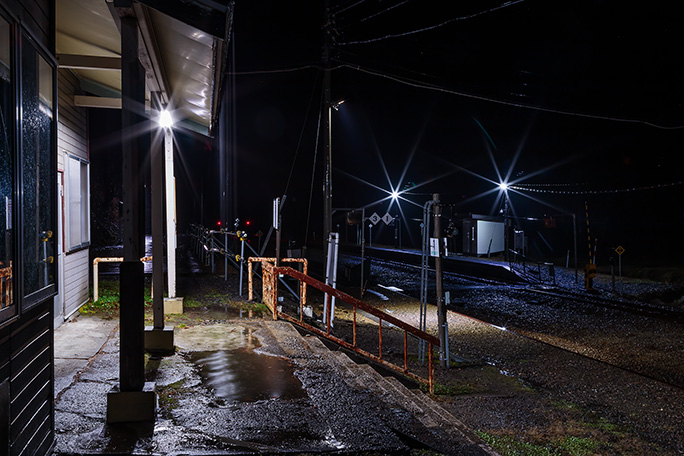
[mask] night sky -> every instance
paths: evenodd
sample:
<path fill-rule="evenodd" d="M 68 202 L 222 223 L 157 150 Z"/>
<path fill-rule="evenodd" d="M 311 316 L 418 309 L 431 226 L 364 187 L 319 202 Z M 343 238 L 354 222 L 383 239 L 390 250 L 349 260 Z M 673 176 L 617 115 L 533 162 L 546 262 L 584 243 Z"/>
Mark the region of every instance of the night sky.
<path fill-rule="evenodd" d="M 390 184 L 401 189 L 408 183 L 419 184 L 403 195 L 417 205 L 401 202 L 407 224 L 413 226 L 415 242 L 422 205 L 437 191 L 453 213 L 497 214 L 502 206 L 496 192 L 477 197 L 496 185 L 484 179 L 499 182 L 493 159 L 502 176 L 536 191 L 520 190 L 509 195 L 517 217 L 539 218 L 557 213 L 560 225 L 574 212 L 582 235 L 586 234 L 585 202 L 589 205 L 591 234 L 605 251 L 622 243 L 627 251 L 642 258 L 682 260 L 683 194 L 681 159 L 684 87 L 684 33 L 670 4 L 647 10 L 619 2 L 584 1 L 559 4 L 543 1 L 481 2 L 445 7 L 444 2 L 408 0 L 331 2 L 336 34 L 332 53 L 332 98 L 346 100 L 333 115 L 333 207 L 364 207 L 388 195 L 372 186 L 390 189 Z M 271 199 L 286 192 L 285 233 L 300 245 L 304 242 L 322 86 L 321 62 L 323 2 L 284 2 L 237 2 L 235 9 L 239 178 L 239 212 L 265 231 L 270 223 Z M 318 146 L 308 240 L 321 229 L 323 153 Z M 388 200 L 368 208 L 382 216 L 387 210 Z"/>
<path fill-rule="evenodd" d="M 582 256 L 586 256 L 585 201 L 589 207 L 591 235 L 599 239 L 599 264 L 617 244 L 627 249 L 623 260 L 681 264 L 684 254 L 684 169 L 680 158 L 684 135 L 684 33 L 674 2 L 634 5 L 613 1 L 579 1 L 563 4 L 539 0 L 460 3 L 418 0 L 330 0 L 334 18 L 335 43 L 331 52 L 332 100 L 346 100 L 332 116 L 333 207 L 364 207 L 383 216 L 389 201 L 372 204 L 388 195 L 375 187 L 400 189 L 417 184 L 401 196 L 416 203 L 401 202 L 403 216 L 417 248 L 422 205 L 438 191 L 451 214 L 499 214 L 497 169 L 517 189 L 508 194 L 519 225 L 529 231 L 540 255 L 563 258 L 568 248 L 568 214 L 576 214 Z M 238 212 L 242 220 L 253 220 L 251 231 L 269 230 L 272 198 L 288 193 L 284 214 L 284 241 L 321 246 L 323 167 L 322 139 L 315 155 L 322 86 L 321 56 L 324 9 L 321 0 L 287 2 L 236 2 L 234 18 L 238 173 Z M 182 169 L 178 169 L 179 222 L 199 221 L 199 198 L 204 195 L 203 223 L 211 224 L 218 220 L 216 193 L 211 185 L 212 153 L 206 142 L 186 140 L 180 150 Z M 544 230 L 543 218 L 557 214 L 558 230 Z M 310 188 L 314 191 L 309 212 Z M 390 212 L 399 215 L 396 203 Z"/>

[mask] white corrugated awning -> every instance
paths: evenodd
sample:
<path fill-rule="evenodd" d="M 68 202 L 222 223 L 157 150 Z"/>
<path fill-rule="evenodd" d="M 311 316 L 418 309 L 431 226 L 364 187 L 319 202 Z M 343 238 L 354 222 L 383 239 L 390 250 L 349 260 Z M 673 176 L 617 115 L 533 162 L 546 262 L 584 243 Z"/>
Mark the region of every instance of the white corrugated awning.
<path fill-rule="evenodd" d="M 147 91 L 162 91 L 162 97 L 174 110 L 174 117 L 187 127 L 206 134 L 211 128 L 217 104 L 218 78 L 223 59 L 223 44 L 230 22 L 232 6 L 208 0 L 143 0 L 133 4 L 140 30 L 141 60 L 147 71 Z M 70 68 L 81 81 L 81 88 L 92 97 L 77 100 L 83 106 L 114 107 L 121 92 L 121 77 L 120 66 L 121 40 L 113 5 L 103 0 L 56 0 L 56 51 L 61 67 Z"/>

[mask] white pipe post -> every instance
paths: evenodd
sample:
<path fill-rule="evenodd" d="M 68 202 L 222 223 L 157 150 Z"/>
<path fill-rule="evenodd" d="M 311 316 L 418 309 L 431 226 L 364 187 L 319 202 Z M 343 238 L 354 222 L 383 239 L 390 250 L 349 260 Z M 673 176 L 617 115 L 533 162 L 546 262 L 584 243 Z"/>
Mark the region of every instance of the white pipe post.
<path fill-rule="evenodd" d="M 168 298 L 176 298 L 176 247 L 177 243 L 176 234 L 176 212 L 175 183 L 173 157 L 173 139 L 171 130 L 166 128 L 164 138 L 165 168 L 166 217 L 167 237 L 167 263 L 168 285 Z"/>

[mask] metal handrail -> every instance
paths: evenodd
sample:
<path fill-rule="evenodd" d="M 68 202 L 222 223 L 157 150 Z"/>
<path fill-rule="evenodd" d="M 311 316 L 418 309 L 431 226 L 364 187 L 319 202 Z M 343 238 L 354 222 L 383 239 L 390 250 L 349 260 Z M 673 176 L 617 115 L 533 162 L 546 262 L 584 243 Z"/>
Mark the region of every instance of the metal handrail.
<path fill-rule="evenodd" d="M 284 266 L 277 267 L 265 260 L 262 264 L 265 273 L 263 282 L 264 294 L 271 294 L 268 298 L 264 297 L 264 303 L 268 305 L 273 313 L 273 319 L 282 318 L 321 336 L 376 362 L 394 370 L 414 380 L 428 385 L 430 393 L 434 394 L 434 376 L 433 353 L 434 348 L 440 346 L 439 339 L 343 292 L 292 268 Z M 353 307 L 353 329 L 352 344 L 331 334 L 331 323 L 332 313 L 327 313 L 326 331 L 304 322 L 303 302 L 300 302 L 299 317 L 294 317 L 278 309 L 278 298 L 277 279 L 278 275 L 286 275 L 315 288 Z M 404 359 L 403 368 L 382 358 L 382 331 L 383 321 L 404 331 Z M 379 330 L 378 355 L 368 352 L 357 345 L 357 311 L 365 312 L 377 318 Z M 428 378 L 426 379 L 408 370 L 408 338 L 409 334 L 429 344 L 428 357 Z M 250 283 L 250 297 L 252 291 Z"/>
<path fill-rule="evenodd" d="M 509 258 L 512 258 L 510 265 L 510 267 L 513 271 L 515 265 L 520 264 L 522 267 L 522 273 L 536 275 L 540 283 L 544 283 L 545 280 L 542 273 L 542 266 L 548 267 L 548 271 L 550 279 L 555 285 L 555 271 L 553 263 L 536 261 L 514 250 L 509 249 Z M 536 266 L 536 271 L 531 267 L 527 265 Z"/>

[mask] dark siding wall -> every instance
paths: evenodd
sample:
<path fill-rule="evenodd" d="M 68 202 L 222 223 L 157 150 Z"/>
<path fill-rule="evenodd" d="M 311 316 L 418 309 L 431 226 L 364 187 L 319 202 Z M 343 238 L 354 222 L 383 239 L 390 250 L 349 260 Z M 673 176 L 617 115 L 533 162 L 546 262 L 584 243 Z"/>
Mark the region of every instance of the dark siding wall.
<path fill-rule="evenodd" d="M 36 40 L 46 47 L 50 51 L 54 52 L 54 34 L 55 0 L 6 0 L 5 3 L 10 11 L 19 17 L 25 27 Z"/>
<path fill-rule="evenodd" d="M 41 305 L 22 315 L 22 319 L 14 324 L 10 336 L 10 390 L 11 400 L 10 409 L 11 423 L 10 427 L 11 455 L 34 454 L 44 440 L 51 437 L 53 416 L 52 409 L 53 390 L 52 385 L 52 319 L 49 306 Z"/>
<path fill-rule="evenodd" d="M 18 318 L 0 327 L 0 455 L 32 455 L 41 456 L 50 454 L 54 436 L 53 383 L 53 340 L 52 297 L 27 310 L 21 311 Z M 55 15 L 54 0 L 0 0 L 0 4 L 19 20 L 24 28 L 33 39 L 54 54 L 54 25 Z M 22 301 L 19 296 L 15 301 L 20 308 Z M 18 226 L 15 233 L 21 233 L 22 227 Z M 17 282 L 22 277 L 16 277 Z"/>

